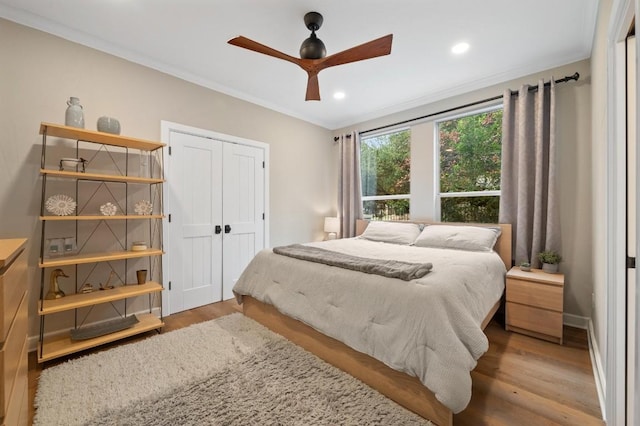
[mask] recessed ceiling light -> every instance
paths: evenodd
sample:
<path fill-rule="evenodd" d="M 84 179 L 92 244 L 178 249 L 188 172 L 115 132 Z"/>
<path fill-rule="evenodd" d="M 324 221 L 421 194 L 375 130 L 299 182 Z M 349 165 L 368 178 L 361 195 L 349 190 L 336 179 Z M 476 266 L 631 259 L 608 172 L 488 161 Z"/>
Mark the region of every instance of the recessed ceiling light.
<path fill-rule="evenodd" d="M 469 44 L 465 42 L 461 42 L 453 46 L 452 49 L 451 49 L 454 54 L 461 54 L 465 52 L 470 48 Z"/>
<path fill-rule="evenodd" d="M 345 98 L 345 93 L 341 91 L 337 91 L 339 92 L 335 92 L 333 96 L 334 98 L 335 99 L 340 100 Z"/>

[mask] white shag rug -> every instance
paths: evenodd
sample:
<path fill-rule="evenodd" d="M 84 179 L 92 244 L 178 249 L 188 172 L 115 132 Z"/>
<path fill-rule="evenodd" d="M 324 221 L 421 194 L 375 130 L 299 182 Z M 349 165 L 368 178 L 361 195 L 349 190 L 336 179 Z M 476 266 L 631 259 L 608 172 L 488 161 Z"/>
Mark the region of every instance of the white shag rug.
<path fill-rule="evenodd" d="M 362 383 L 239 313 L 231 315 L 152 337 L 145 340 L 73 360 L 41 371 L 36 394 L 34 426 L 72 425 L 354 425 L 432 425 L 427 421 L 403 408 Z"/>

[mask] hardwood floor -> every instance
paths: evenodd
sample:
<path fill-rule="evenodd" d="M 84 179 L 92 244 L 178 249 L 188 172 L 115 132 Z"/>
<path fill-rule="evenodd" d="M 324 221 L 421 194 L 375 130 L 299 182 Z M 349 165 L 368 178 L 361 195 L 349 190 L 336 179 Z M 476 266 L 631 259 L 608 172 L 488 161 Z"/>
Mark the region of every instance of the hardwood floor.
<path fill-rule="evenodd" d="M 564 330 L 564 345 L 558 345 L 522 335 L 505 331 L 503 325 L 494 319 L 485 330 L 490 342 L 489 351 L 479 360 L 478 365 L 472 373 L 473 383 L 473 397 L 466 410 L 454 416 L 454 425 L 598 425 L 603 424 L 588 349 L 586 331 L 567 327 Z M 231 300 L 206 306 L 166 317 L 164 332 L 174 330 L 235 312 L 241 312 L 241 307 Z M 37 364 L 35 353 L 30 353 L 29 366 L 29 397 L 31 405 L 30 420 L 34 413 L 33 403 L 40 373 L 43 369 L 92 352 L 85 352 L 43 364 Z M 98 348 L 102 350 L 137 341 L 152 336 L 156 332 L 151 332 Z"/>
<path fill-rule="evenodd" d="M 603 425 L 588 347 L 586 331 L 564 326 L 564 345 L 559 345 L 515 333 L 505 331 L 504 326 L 494 319 L 485 330 L 490 342 L 489 350 L 478 362 L 476 369 L 472 372 L 473 388 L 472 399 L 466 410 L 454 417 L 454 425 Z"/>

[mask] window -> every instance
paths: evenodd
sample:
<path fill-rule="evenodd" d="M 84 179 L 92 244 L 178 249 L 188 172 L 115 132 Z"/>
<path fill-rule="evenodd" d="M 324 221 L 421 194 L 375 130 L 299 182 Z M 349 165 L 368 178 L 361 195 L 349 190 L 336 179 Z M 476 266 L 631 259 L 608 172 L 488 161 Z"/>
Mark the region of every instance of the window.
<path fill-rule="evenodd" d="M 456 222 L 497 223 L 499 206 L 502 126 L 502 106 L 481 112 L 436 123 L 439 148 L 439 183 L 436 195 L 441 221 Z"/>
<path fill-rule="evenodd" d="M 365 218 L 373 220 L 409 220 L 410 194 L 410 129 L 361 138 L 361 173 L 363 197 L 363 210 Z"/>

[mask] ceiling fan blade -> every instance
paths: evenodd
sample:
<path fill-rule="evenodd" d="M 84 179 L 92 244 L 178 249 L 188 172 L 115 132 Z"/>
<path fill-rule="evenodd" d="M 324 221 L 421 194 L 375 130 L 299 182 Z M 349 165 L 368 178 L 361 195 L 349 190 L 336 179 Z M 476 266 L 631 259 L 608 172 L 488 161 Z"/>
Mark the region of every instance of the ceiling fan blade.
<path fill-rule="evenodd" d="M 320 101 L 319 85 L 317 73 L 308 72 L 308 76 L 309 75 L 306 94 L 305 101 L 314 100 Z"/>
<path fill-rule="evenodd" d="M 272 48 L 242 36 L 238 36 L 233 38 L 228 41 L 229 44 L 233 45 L 270 56 L 288 61 L 298 65 L 301 63 L 301 59 L 291 56 Z"/>
<path fill-rule="evenodd" d="M 318 61 L 318 70 L 330 67 L 354 62 L 373 58 L 390 54 L 392 45 L 393 33 L 385 36 L 357 46 L 326 57 Z"/>

